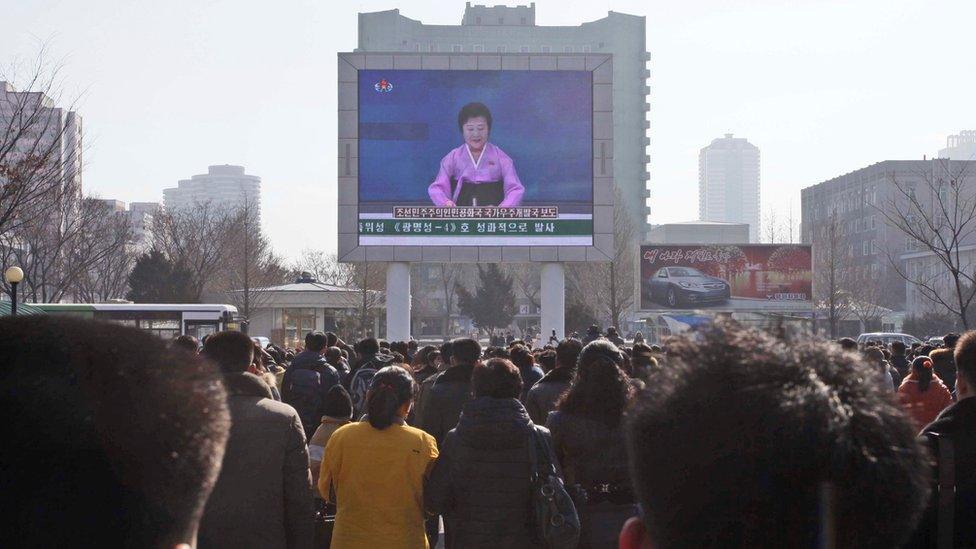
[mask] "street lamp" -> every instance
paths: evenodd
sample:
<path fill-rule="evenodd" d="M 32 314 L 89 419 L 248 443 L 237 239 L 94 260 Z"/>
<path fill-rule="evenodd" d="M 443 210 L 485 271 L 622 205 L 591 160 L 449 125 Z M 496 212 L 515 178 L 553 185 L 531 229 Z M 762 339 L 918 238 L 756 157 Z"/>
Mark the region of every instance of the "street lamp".
<path fill-rule="evenodd" d="M 13 265 L 5 271 L 4 276 L 5 280 L 11 287 L 11 316 L 15 316 L 17 311 L 17 285 L 24 279 L 24 274 L 22 269 Z"/>

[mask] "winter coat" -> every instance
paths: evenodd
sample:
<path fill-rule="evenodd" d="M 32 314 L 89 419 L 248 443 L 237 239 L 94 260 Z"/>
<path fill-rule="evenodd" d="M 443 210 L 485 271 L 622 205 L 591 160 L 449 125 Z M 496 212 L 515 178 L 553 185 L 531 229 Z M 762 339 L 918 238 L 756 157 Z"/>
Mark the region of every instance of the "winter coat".
<path fill-rule="evenodd" d="M 466 403 L 456 427 L 448 433 L 440 449 L 440 457 L 433 470 L 425 492 L 425 502 L 428 512 L 444 515 L 447 549 L 461 548 L 526 549 L 540 546 L 535 539 L 531 501 L 529 444 L 532 428 L 548 436 L 548 431 L 532 424 L 525 409 L 518 400 L 482 397 Z"/>
<path fill-rule="evenodd" d="M 308 443 L 309 453 L 309 467 L 312 474 L 313 486 L 317 485 L 321 463 L 328 440 L 335 431 L 342 426 L 351 422 L 350 418 L 340 417 L 323 416 L 318 427 L 311 438 Z"/>
<path fill-rule="evenodd" d="M 547 424 L 552 436 L 554 450 L 561 464 L 567 486 L 577 485 L 586 492 L 588 502 L 578 509 L 582 526 L 580 548 L 592 548 L 613 547 L 626 520 L 636 514 L 635 501 L 632 494 L 622 426 L 611 428 L 601 422 L 575 414 L 556 411 L 549 414 Z"/>
<path fill-rule="evenodd" d="M 525 405 L 532 421 L 538 424 L 545 424 L 550 412 L 554 410 L 559 399 L 570 387 L 575 376 L 575 368 L 557 367 L 544 376 L 528 393 L 525 399 Z"/>
<path fill-rule="evenodd" d="M 230 433 L 219 477 L 207 503 L 199 529 L 198 544 L 199 548 L 307 548 L 312 546 L 314 530 L 312 490 L 304 432 L 298 414 L 291 406 L 272 400 L 270 389 L 266 383 L 252 373 L 225 374 L 231 420 Z"/>
<path fill-rule="evenodd" d="M 942 435 L 952 441 L 955 461 L 954 547 L 976 547 L 976 531 L 972 527 L 976 522 L 976 398 L 970 397 L 959 401 L 944 410 L 935 421 L 924 428 L 921 439 L 929 446 L 935 464 L 932 475 L 932 495 L 927 509 L 920 522 L 913 540 L 906 547 L 933 548 L 937 546 L 938 496 L 937 488 L 939 475 L 938 458 L 938 445 Z M 935 433 L 941 437 L 933 437 Z"/>
<path fill-rule="evenodd" d="M 425 402 L 421 411 L 423 417 L 418 417 L 420 428 L 435 437 L 440 446 L 447 433 L 456 426 L 464 404 L 472 399 L 471 390 L 471 377 L 473 370 L 473 365 L 455 365 L 438 375 L 432 385 L 424 396 Z"/>
<path fill-rule="evenodd" d="M 952 396 L 940 378 L 934 375 L 925 393 L 920 391 L 919 384 L 914 372 L 902 381 L 902 383 L 897 392 L 901 402 L 905 409 L 910 414 L 919 430 L 934 420 L 940 412 L 952 403 Z"/>
<path fill-rule="evenodd" d="M 938 349 L 931 352 L 929 356 L 932 360 L 935 374 L 943 381 L 950 393 L 955 392 L 956 368 L 953 353 L 953 349 Z"/>
<path fill-rule="evenodd" d="M 522 392 L 519 399 L 524 403 L 528 393 L 535 384 L 545 376 L 545 372 L 538 366 L 534 365 L 530 368 L 524 369 L 519 368 L 523 383 Z"/>
<path fill-rule="evenodd" d="M 281 390 L 282 401 L 296 409 L 301 419 L 307 438 L 311 437 L 317 427 L 322 416 L 322 407 L 326 396 L 332 387 L 340 383 L 340 377 L 334 368 L 317 352 L 307 350 L 298 354 L 294 359 L 284 375 Z"/>
<path fill-rule="evenodd" d="M 900 386 L 901 381 L 910 373 L 911 367 L 909 362 L 904 355 L 895 355 L 893 354 L 891 358 L 890 363 L 898 373 L 898 377 L 896 378 L 896 386 Z"/>
<path fill-rule="evenodd" d="M 318 482 L 319 493 L 324 499 L 334 490 L 337 512 L 331 547 L 338 549 L 415 549 L 427 547 L 424 509 L 424 482 L 439 452 L 433 437 L 417 429 L 398 422 L 380 431 L 364 421 L 347 424 L 334 432 L 327 444 Z"/>

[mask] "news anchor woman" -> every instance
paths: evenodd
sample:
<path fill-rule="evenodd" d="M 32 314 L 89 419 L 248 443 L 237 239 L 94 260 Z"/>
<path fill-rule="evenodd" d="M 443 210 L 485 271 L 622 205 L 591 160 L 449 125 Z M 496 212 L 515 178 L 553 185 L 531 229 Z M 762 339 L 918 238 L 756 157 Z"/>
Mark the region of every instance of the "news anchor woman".
<path fill-rule="evenodd" d="M 459 147 L 452 150 L 442 159 L 437 177 L 427 190 L 434 205 L 441 207 L 468 206 L 487 206 L 516 207 L 521 205 L 524 189 L 515 169 L 513 160 L 498 147 L 488 141 L 492 125 L 492 117 L 488 107 L 481 103 L 470 103 L 462 107 L 458 115 L 458 125 L 465 143 Z"/>

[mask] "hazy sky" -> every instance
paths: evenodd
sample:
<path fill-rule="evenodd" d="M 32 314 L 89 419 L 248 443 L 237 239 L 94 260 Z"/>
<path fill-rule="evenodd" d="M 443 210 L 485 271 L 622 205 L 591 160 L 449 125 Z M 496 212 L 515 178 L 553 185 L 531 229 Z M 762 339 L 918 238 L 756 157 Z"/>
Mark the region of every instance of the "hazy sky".
<path fill-rule="evenodd" d="M 465 2 L 427 1 L 379 2 L 199 0 L 78 1 L 4 0 L 0 9 L 0 64 L 7 68 L 19 58 L 30 58 L 45 41 L 56 59 L 63 60 L 68 94 L 79 94 L 87 145 L 84 180 L 87 191 L 126 201 L 162 201 L 162 190 L 214 164 L 238 164 L 262 178 L 263 224 L 278 252 L 293 257 L 304 247 L 335 249 L 336 52 L 352 50 L 357 44 L 357 13 L 399 8 L 405 16 L 432 24 L 460 24 Z M 798 218 L 801 188 L 884 159 L 918 159 L 943 147 L 947 135 L 976 127 L 976 61 L 971 38 L 976 12 L 975 1 L 627 1 L 574 2 L 546 0 L 536 2 L 539 25 L 575 25 L 604 17 L 609 10 L 646 16 L 650 62 L 652 223 L 696 219 L 698 149 L 727 132 L 750 139 L 762 152 L 763 214 L 773 207 L 785 218 L 791 204 Z"/>

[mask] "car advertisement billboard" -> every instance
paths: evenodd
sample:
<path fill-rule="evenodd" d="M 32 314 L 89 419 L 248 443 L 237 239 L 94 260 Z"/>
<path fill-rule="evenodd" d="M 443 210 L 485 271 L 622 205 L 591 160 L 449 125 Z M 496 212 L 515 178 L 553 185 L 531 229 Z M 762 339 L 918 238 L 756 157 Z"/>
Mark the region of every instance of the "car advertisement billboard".
<path fill-rule="evenodd" d="M 593 72 L 585 70 L 364 70 L 358 74 L 358 243 L 362 246 L 593 246 Z"/>
<path fill-rule="evenodd" d="M 679 310 L 709 310 L 726 312 L 773 311 L 799 312 L 812 310 L 812 258 L 810 246 L 786 244 L 778 245 L 645 245 L 640 248 L 640 301 L 642 310 L 660 312 Z"/>

